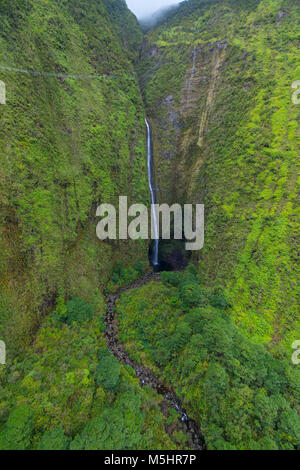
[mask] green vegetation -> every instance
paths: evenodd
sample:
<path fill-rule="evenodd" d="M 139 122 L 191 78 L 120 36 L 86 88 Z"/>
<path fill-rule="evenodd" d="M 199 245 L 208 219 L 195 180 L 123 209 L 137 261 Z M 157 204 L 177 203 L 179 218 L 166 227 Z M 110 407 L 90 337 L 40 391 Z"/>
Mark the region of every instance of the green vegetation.
<path fill-rule="evenodd" d="M 64 298 L 81 297 L 90 303 L 97 289 L 101 292 L 110 276 L 113 264 L 121 259 L 127 267 L 135 255 L 133 264 L 146 259 L 147 251 L 145 243 L 101 242 L 96 238 L 96 206 L 105 202 L 117 204 L 119 195 L 127 194 L 130 202 L 149 203 L 145 150 L 144 109 L 132 62 L 137 56 L 142 34 L 135 18 L 121 1 L 85 0 L 76 1 L 13 0 L 9 2 L 1 2 L 0 65 L 41 72 L 97 77 L 93 79 L 64 78 L 17 73 L 0 69 L 0 79 L 6 83 L 7 105 L 0 107 L 0 196 L 1 212 L 0 275 L 1 294 L 0 307 L 0 337 L 7 342 L 10 357 L 29 345 L 44 315 L 50 312 L 60 290 Z"/>
<path fill-rule="evenodd" d="M 67 450 L 69 446 L 70 440 L 67 436 L 65 436 L 62 426 L 58 426 L 51 431 L 46 431 L 38 445 L 37 450 Z"/>
<path fill-rule="evenodd" d="M 98 385 L 103 387 L 104 389 L 114 391 L 118 391 L 120 384 L 120 365 L 116 358 L 112 354 L 111 352 L 105 349 L 106 350 L 101 351 L 99 355 L 99 363 L 96 370 L 96 381 Z"/>
<path fill-rule="evenodd" d="M 25 405 L 19 407 L 12 411 L 5 425 L 2 429 L 0 435 L 0 449 L 11 450 L 28 450 L 30 446 L 30 440 L 33 430 L 33 412 L 31 408 Z"/>
<path fill-rule="evenodd" d="M 111 289 L 115 286 L 119 287 L 128 285 L 135 280 L 136 280 L 145 272 L 146 268 L 146 264 L 141 261 L 135 264 L 134 267 L 125 267 L 122 262 L 118 261 L 113 267 L 113 271 L 111 279 L 112 280 Z"/>
<path fill-rule="evenodd" d="M 117 406 L 108 409 L 99 417 L 88 423 L 81 435 L 77 436 L 74 440 L 71 446 L 71 450 L 96 450 L 133 449 L 144 448 L 147 446 L 147 442 L 141 434 L 143 423 L 143 418 L 140 412 L 141 404 L 141 397 L 137 394 L 128 392 L 123 395 Z"/>
<path fill-rule="evenodd" d="M 68 301 L 66 305 L 59 305 L 58 311 L 56 311 L 56 315 L 59 320 L 64 322 L 69 325 L 75 322 L 81 323 L 89 321 L 93 315 L 93 306 L 89 304 L 82 299 L 76 297 Z"/>
<path fill-rule="evenodd" d="M 148 114 L 151 118 L 157 173 L 157 186 L 164 190 L 158 194 L 161 202 L 204 203 L 206 208 L 205 247 L 196 258 L 203 285 L 213 286 L 219 284 L 231 290 L 232 304 L 230 314 L 246 335 L 256 341 L 276 348 L 280 344 L 290 353 L 291 343 L 299 337 L 299 268 L 297 264 L 299 215 L 299 107 L 292 103 L 292 83 L 300 77 L 299 59 L 300 35 L 299 21 L 300 5 L 293 0 L 264 0 L 260 1 L 226 0 L 222 1 L 191 0 L 183 3 L 158 27 L 148 33 L 139 69 Z M 194 52 L 195 56 L 195 68 L 192 76 Z"/>
<path fill-rule="evenodd" d="M 182 273 L 163 273 L 162 277 L 163 283 L 152 283 L 142 288 L 123 295 L 119 304 L 120 338 L 135 359 L 143 358 L 143 362 L 165 378 L 168 383 L 172 384 L 190 415 L 199 423 L 209 449 L 280 449 L 287 450 L 300 448 L 300 422 L 297 409 L 300 390 L 300 372 L 287 362 L 274 357 L 262 346 L 249 341 L 234 325 L 228 314 L 230 304 L 227 293 L 220 288 L 214 289 L 205 289 L 200 283 L 194 268 Z"/>
<path fill-rule="evenodd" d="M 0 107 L 0 340 L 6 343 L 7 365 L 0 367 L 0 450 L 190 449 L 191 441 L 171 404 L 147 386 L 141 387 L 132 368 L 118 361 L 107 348 L 104 335 L 105 295 L 117 292 L 142 277 L 149 268 L 147 241 L 99 241 L 96 237 L 96 209 L 99 203 L 118 204 L 119 195 L 128 195 L 128 203 L 149 203 L 145 141 L 145 113 L 152 127 L 155 162 L 155 178 L 159 202 L 204 203 L 206 208 L 205 249 L 190 256 L 193 263 L 183 272 L 162 272 L 160 281 L 123 293 L 118 305 L 119 338 L 136 362 L 146 366 L 173 388 L 190 415 L 199 425 L 209 449 L 300 449 L 299 389 L 299 367 L 291 365 L 292 342 L 299 339 L 299 207 L 299 107 L 292 103 L 292 83 L 300 78 L 300 6 L 293 0 L 190 0 L 171 11 L 145 36 L 123 0 L 2 0 L 0 4 L 0 80 L 6 82 L 7 104 Z M 181 253 L 180 242 L 161 245 L 165 268 Z M 191 260 L 184 257 L 182 268 Z"/>
<path fill-rule="evenodd" d="M 163 403 L 163 398 L 147 387 L 141 389 L 132 369 L 119 363 L 106 348 L 102 331 L 104 304 L 94 304 L 94 316 L 85 321 L 62 322 L 57 317 L 57 310 L 48 316 L 28 352 L 19 356 L 11 366 L 0 368 L 0 449 L 32 449 L 46 450 L 81 449 L 177 449 L 186 447 L 187 437 L 179 426 L 177 414 Z M 78 306 L 80 299 L 75 299 Z M 80 305 L 87 305 L 81 300 Z"/>

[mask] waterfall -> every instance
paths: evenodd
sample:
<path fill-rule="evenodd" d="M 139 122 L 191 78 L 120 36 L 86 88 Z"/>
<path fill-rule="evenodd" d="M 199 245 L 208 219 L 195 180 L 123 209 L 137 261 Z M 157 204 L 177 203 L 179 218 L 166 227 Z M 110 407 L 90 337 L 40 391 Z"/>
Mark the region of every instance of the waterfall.
<path fill-rule="evenodd" d="M 154 247 L 154 251 L 152 255 L 152 259 L 151 261 L 154 267 L 157 267 L 159 264 L 158 260 L 159 242 L 159 229 L 158 224 L 157 213 L 155 209 L 156 200 L 155 191 L 153 187 L 153 160 L 151 142 L 151 131 L 150 126 L 146 118 L 145 121 L 147 128 L 147 155 L 148 177 L 149 185 L 151 196 L 151 207 L 153 230 L 155 240 Z"/>

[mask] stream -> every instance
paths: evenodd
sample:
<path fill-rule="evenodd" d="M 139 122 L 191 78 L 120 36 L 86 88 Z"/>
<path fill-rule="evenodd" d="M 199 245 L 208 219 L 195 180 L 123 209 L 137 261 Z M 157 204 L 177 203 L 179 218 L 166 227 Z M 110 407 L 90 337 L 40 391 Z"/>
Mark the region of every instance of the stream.
<path fill-rule="evenodd" d="M 161 380 L 157 378 L 153 372 L 142 365 L 133 360 L 118 339 L 118 324 L 116 314 L 116 301 L 120 298 L 121 294 L 130 290 L 141 287 L 149 282 L 160 279 L 160 273 L 149 272 L 141 279 L 134 282 L 129 286 L 120 288 L 118 292 L 108 295 L 107 300 L 107 310 L 105 318 L 105 334 L 108 348 L 114 355 L 117 359 L 125 365 L 131 366 L 135 373 L 142 387 L 149 386 L 168 401 L 172 408 L 176 410 L 179 416 L 179 420 L 182 425 L 184 432 L 189 436 L 191 447 L 196 450 L 205 450 L 205 442 L 203 437 L 196 422 L 188 416 L 187 412 L 182 406 L 173 389 L 169 387 Z"/>
<path fill-rule="evenodd" d="M 196 422 L 188 416 L 187 412 L 182 406 L 173 389 L 165 384 L 162 380 L 158 379 L 153 372 L 137 362 L 133 360 L 118 339 L 118 323 L 116 313 L 116 304 L 121 295 L 129 290 L 141 287 L 152 281 L 160 280 L 160 273 L 154 272 L 149 272 L 142 278 L 133 282 L 129 286 L 120 288 L 118 292 L 108 295 L 107 300 L 107 309 L 105 319 L 105 334 L 108 348 L 121 363 L 132 367 L 142 387 L 149 386 L 159 394 L 162 395 L 172 408 L 176 410 L 179 416 L 179 421 L 184 431 L 190 437 L 190 446 L 196 450 L 205 450 L 205 442 L 203 437 Z M 159 269 L 159 260 L 158 256 L 159 244 L 159 232 L 157 216 L 154 205 L 156 203 L 155 190 L 153 186 L 153 161 L 151 135 L 151 128 L 146 118 L 145 120 L 147 131 L 147 156 L 148 178 L 151 197 L 153 229 L 155 242 L 150 262 L 156 272 L 158 267 Z"/>

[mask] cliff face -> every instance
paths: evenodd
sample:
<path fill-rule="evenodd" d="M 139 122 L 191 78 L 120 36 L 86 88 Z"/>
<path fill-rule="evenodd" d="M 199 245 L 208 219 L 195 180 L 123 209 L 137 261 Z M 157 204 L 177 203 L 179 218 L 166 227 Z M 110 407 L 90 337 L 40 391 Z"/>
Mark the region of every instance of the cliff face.
<path fill-rule="evenodd" d="M 0 366 L 0 449 L 78 450 L 143 449 L 182 450 L 198 447 L 203 435 L 207 449 L 299 450 L 299 371 L 291 361 L 292 341 L 298 339 L 297 264 L 297 178 L 299 147 L 299 100 L 292 100 L 292 84 L 299 80 L 300 5 L 290 0 L 189 0 L 173 11 L 143 39 L 141 30 L 123 0 L 1 0 L 0 8 L 0 279 L 0 362 L 3 362 L 3 339 L 6 344 L 6 365 Z M 145 113 L 152 125 L 158 201 L 206 204 L 206 242 L 203 251 L 193 254 L 197 270 L 193 264 L 184 271 L 143 276 L 148 246 L 143 242 L 100 242 L 96 237 L 96 206 L 104 202 L 118 204 L 119 195 L 127 195 L 130 202 L 149 203 L 146 158 Z M 177 406 L 173 390 L 187 412 Z M 169 402 L 162 382 L 170 386 Z"/>
<path fill-rule="evenodd" d="M 264 342 L 284 340 L 290 346 L 296 327 L 296 217 L 297 159 L 299 152 L 299 107 L 293 103 L 291 85 L 300 75 L 297 57 L 299 45 L 299 6 L 292 0 L 254 1 L 213 1 L 191 0 L 172 12 L 162 24 L 147 34 L 139 57 L 142 34 L 135 18 L 128 10 L 124 1 L 54 1 L 49 3 L 16 0 L 1 3 L 0 78 L 6 85 L 7 105 L 0 105 L 1 211 L 0 281 L 2 286 L 0 335 L 14 343 L 28 343 L 43 314 L 52 306 L 59 290 L 71 296 L 81 291 L 88 301 L 97 287 L 103 286 L 116 259 L 131 263 L 133 251 L 138 259 L 145 258 L 146 246 L 100 243 L 95 236 L 95 208 L 99 202 L 117 202 L 118 195 L 127 194 L 133 202 L 149 202 L 145 161 L 144 109 L 133 65 L 138 66 L 146 107 L 153 129 L 158 197 L 161 202 L 206 203 L 206 242 L 204 250 L 197 255 L 201 277 L 206 285 L 224 284 L 231 290 L 233 304 L 232 315 L 236 322 L 256 340 Z"/>
<path fill-rule="evenodd" d="M 136 202 L 148 202 L 147 172 L 144 155 L 145 135 L 143 106 L 132 63 L 137 57 L 142 34 L 135 18 L 127 8 L 125 2 L 100 0 L 74 1 L 14 0 L 0 3 L 1 26 L 0 37 L 0 80 L 6 84 L 6 105 L 0 105 L 0 193 L 1 215 L 0 275 L 1 291 L 0 314 L 0 337 L 6 340 L 10 351 L 29 342 L 42 317 L 53 304 L 59 290 L 68 296 L 79 295 L 88 301 L 107 279 L 115 260 L 132 260 L 131 246 L 102 243 L 96 239 L 96 206 L 103 202 L 117 203 L 119 195 L 126 194 Z M 147 251 L 138 249 L 134 243 L 134 253 L 138 260 Z M 23 73 L 32 70 L 39 73 Z"/>
<path fill-rule="evenodd" d="M 202 282 L 207 285 L 224 284 L 230 289 L 232 297 L 232 316 L 242 329 L 257 341 L 277 343 L 282 339 L 289 348 L 296 334 L 297 304 L 296 288 L 298 276 L 296 271 L 297 179 L 299 148 L 299 108 L 292 101 L 292 83 L 300 77 L 300 69 L 297 59 L 300 37 L 299 26 L 300 8 L 296 1 L 213 1 L 192 0 L 181 6 L 164 23 L 148 34 L 144 44 L 142 61 L 140 65 L 141 80 L 147 108 L 153 128 L 158 197 L 160 201 L 202 203 L 206 205 L 206 236 L 205 249 L 197 256 Z"/>

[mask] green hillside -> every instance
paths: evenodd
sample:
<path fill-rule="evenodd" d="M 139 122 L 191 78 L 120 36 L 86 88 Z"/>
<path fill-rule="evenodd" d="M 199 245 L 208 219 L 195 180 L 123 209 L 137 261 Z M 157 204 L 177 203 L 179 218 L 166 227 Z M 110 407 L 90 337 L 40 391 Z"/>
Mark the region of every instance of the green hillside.
<path fill-rule="evenodd" d="M 292 103 L 292 83 L 299 79 L 300 7 L 294 0 L 247 1 L 236 0 L 218 1 L 191 0 L 184 4 L 159 27 L 147 35 L 140 67 L 142 87 L 153 128 L 157 183 L 160 201 L 204 203 L 206 208 L 206 240 L 204 249 L 197 258 L 201 280 L 206 285 L 220 284 L 230 289 L 233 303 L 231 314 L 235 322 L 249 337 L 261 343 L 282 344 L 289 349 L 299 330 L 299 267 L 296 263 L 299 250 L 297 231 L 299 224 L 299 107 Z"/>
<path fill-rule="evenodd" d="M 177 424 L 177 414 L 165 404 L 162 411 L 162 398 L 149 388 L 142 391 L 132 369 L 119 364 L 105 346 L 103 316 L 105 311 L 104 294 L 115 286 L 112 280 L 113 273 L 120 283 L 130 282 L 144 272 L 147 249 L 144 243 L 100 242 L 96 237 L 96 206 L 104 202 L 117 204 L 119 195 L 127 195 L 130 202 L 149 202 L 145 152 L 144 109 L 133 65 L 137 58 L 142 39 L 142 33 L 135 18 L 122 1 L 22 1 L 1 2 L 0 65 L 0 79 L 6 83 L 7 104 L 0 107 L 1 201 L 1 260 L 0 338 L 6 342 L 7 366 L 0 366 L 0 449 L 62 449 L 158 448 L 175 449 L 186 445 L 188 438 Z M 15 69 L 39 72 L 37 74 L 16 72 Z"/>
<path fill-rule="evenodd" d="M 53 308 L 59 289 L 68 297 L 79 294 L 90 302 L 96 290 L 100 291 L 110 274 L 115 259 L 130 263 L 133 251 L 137 257 L 144 257 L 144 250 L 124 244 L 101 243 L 95 238 L 96 206 L 104 202 L 117 203 L 119 195 L 126 194 L 130 200 L 145 202 L 149 200 L 144 152 L 144 110 L 132 63 L 141 42 L 141 34 L 137 21 L 122 2 L 82 1 L 13 1 L 1 3 L 0 62 L 0 79 L 6 83 L 7 105 L 0 108 L 1 200 L 1 226 L 0 273 L 1 292 L 0 311 L 1 318 L 0 335 L 7 343 L 10 352 L 30 343 L 42 317 Z M 27 70 L 60 75 L 56 77 L 13 72 L 4 68 Z M 67 74 L 76 78 L 61 78 Z M 128 27 L 122 28 L 121 19 Z"/>
<path fill-rule="evenodd" d="M 292 450 L 300 446 L 300 422 L 298 412 L 300 385 L 299 369 L 280 358 L 275 358 L 262 346 L 249 341 L 236 327 L 228 314 L 230 305 L 228 295 L 221 287 L 210 289 L 203 286 L 194 268 L 189 268 L 183 273 L 162 273 L 162 282 L 149 284 L 141 289 L 124 294 L 118 305 L 120 325 L 120 339 L 135 359 L 142 357 L 144 363 L 173 385 L 178 395 L 191 416 L 199 423 L 208 449 L 213 450 Z"/>
<path fill-rule="evenodd" d="M 292 98 L 292 84 L 300 78 L 300 6 L 297 0 L 189 0 L 168 11 L 152 28 L 144 32 L 124 0 L 2 0 L 0 4 L 0 82 L 6 87 L 6 104 L 0 104 L 0 450 L 280 450 L 300 450 L 300 366 L 292 363 L 293 342 L 300 339 L 299 296 L 299 187 L 300 107 Z M 155 190 L 158 202 L 205 204 L 205 247 L 194 253 L 183 271 L 152 273 L 148 258 L 149 242 L 96 239 L 96 207 L 103 202 L 118 206 L 120 196 L 128 196 L 128 203 L 151 204 L 148 183 L 145 117 L 150 121 L 153 140 Z M 163 246 L 165 258 L 172 257 L 172 242 Z M 2 340 L 6 346 L 6 364 L 1 365 Z"/>

